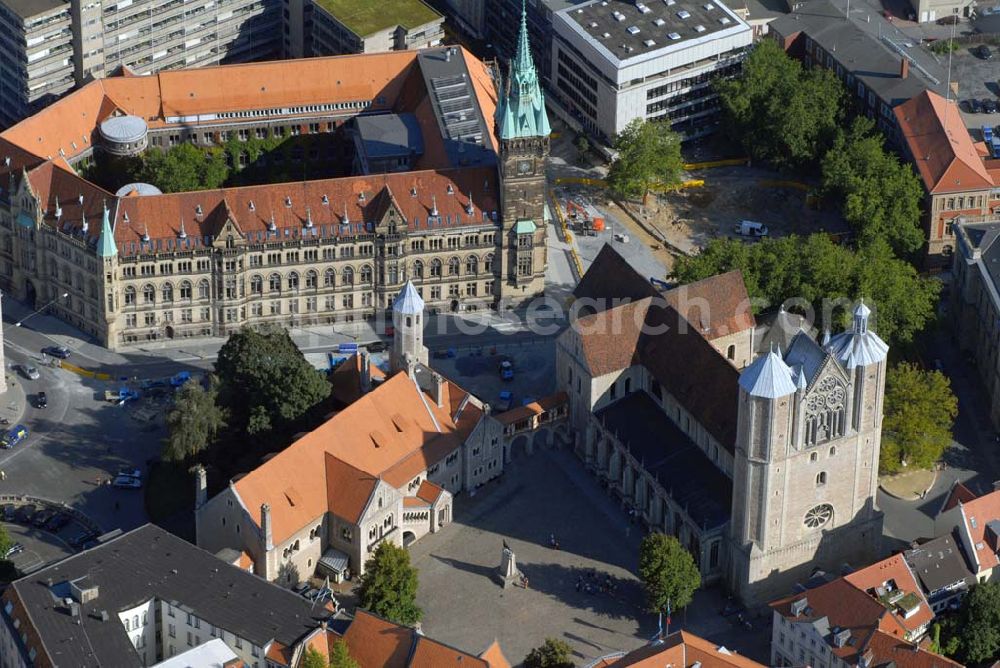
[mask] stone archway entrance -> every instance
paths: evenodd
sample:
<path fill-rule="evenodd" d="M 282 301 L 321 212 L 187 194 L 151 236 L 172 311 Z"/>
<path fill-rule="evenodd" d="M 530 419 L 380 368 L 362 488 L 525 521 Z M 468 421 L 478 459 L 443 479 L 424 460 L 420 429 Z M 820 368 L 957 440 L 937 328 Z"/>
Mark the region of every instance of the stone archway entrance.
<path fill-rule="evenodd" d="M 165 327 L 165 332 L 166 338 L 171 339 L 175 338 L 174 337 L 174 330 L 173 326 L 169 325 Z"/>
<path fill-rule="evenodd" d="M 34 309 L 36 308 L 37 294 L 35 287 L 32 281 L 29 279 L 25 281 L 25 299 L 29 308 Z"/>
<path fill-rule="evenodd" d="M 509 462 L 513 459 L 521 456 L 526 453 L 529 443 L 528 436 L 522 434 L 515 437 L 508 446 L 508 450 L 506 454 L 505 461 Z"/>
<path fill-rule="evenodd" d="M 550 429 L 540 428 L 535 433 L 533 437 L 532 443 L 535 450 L 549 446 L 552 442 Z"/>
<path fill-rule="evenodd" d="M 402 536 L 403 542 L 403 546 L 407 547 L 413 543 L 417 539 L 414 533 L 410 531 L 404 531 Z"/>

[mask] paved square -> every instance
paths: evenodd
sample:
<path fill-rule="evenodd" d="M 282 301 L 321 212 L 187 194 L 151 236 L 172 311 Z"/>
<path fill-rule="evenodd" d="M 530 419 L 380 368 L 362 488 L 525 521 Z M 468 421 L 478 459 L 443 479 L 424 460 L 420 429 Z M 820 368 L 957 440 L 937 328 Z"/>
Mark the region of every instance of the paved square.
<path fill-rule="evenodd" d="M 592 658 L 617 649 L 634 648 L 656 632 L 656 620 L 641 610 L 641 586 L 631 573 L 637 554 L 638 528 L 625 526 L 625 519 L 606 497 L 591 498 L 581 490 L 572 473 L 588 476 L 568 453 L 543 450 L 516 458 L 504 475 L 471 497 L 463 495 L 456 500 L 455 521 L 440 534 L 425 537 L 410 548 L 411 557 L 420 574 L 419 603 L 425 611 L 423 628 L 430 637 L 479 653 L 496 637 L 510 660 L 516 663 L 548 636 L 566 639 L 579 658 Z M 503 540 L 516 552 L 519 568 L 529 578 L 528 589 L 514 587 L 504 590 L 493 577 L 500 560 Z M 577 590 L 577 578 L 591 570 L 597 571 L 592 594 Z M 555 550 L 549 547 L 550 534 L 555 534 L 561 549 Z M 599 592 L 610 577 L 613 593 Z M 591 491 L 601 494 L 595 483 Z"/>

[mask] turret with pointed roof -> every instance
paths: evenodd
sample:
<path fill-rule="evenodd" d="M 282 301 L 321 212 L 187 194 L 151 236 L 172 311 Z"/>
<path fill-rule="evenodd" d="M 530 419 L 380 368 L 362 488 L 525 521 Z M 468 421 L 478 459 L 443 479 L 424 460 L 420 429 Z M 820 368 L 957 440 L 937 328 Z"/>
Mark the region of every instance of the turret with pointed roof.
<path fill-rule="evenodd" d="M 545 109 L 544 98 L 531 54 L 527 28 L 526 9 L 522 0 L 521 24 L 515 56 L 511 62 L 505 88 L 501 89 L 500 102 L 497 109 L 497 134 L 501 140 L 548 136 L 551 132 Z"/>
<path fill-rule="evenodd" d="M 102 226 L 97 245 L 97 253 L 99 257 L 106 258 L 111 258 L 117 256 L 117 245 L 115 242 L 114 236 L 109 216 L 109 211 L 105 203 L 103 211 Z"/>

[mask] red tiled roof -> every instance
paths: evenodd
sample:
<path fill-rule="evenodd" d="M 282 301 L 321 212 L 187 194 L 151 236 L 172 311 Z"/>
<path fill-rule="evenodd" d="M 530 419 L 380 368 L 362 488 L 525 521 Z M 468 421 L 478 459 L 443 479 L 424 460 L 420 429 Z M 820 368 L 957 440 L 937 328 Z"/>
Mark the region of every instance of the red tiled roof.
<path fill-rule="evenodd" d="M 525 406 L 519 406 L 498 414 L 494 416 L 500 423 L 505 425 L 514 423 L 532 416 L 538 415 L 564 404 L 568 402 L 568 395 L 564 392 L 558 392 L 531 403 Z"/>
<path fill-rule="evenodd" d="M 972 561 L 978 561 L 978 568 L 979 572 L 997 567 L 1000 563 L 997 552 L 1000 547 L 997 543 L 992 529 L 987 526 L 992 521 L 1000 521 L 1000 491 L 994 491 L 961 504 L 962 523 L 959 529 L 965 533 L 973 548 Z"/>
<path fill-rule="evenodd" d="M 361 385 L 361 373 L 362 359 L 361 355 L 355 353 L 337 367 L 331 375 L 330 380 L 332 386 L 331 395 L 343 405 L 350 405 L 364 394 Z M 385 379 L 385 373 L 372 362 L 369 366 L 371 378 L 380 381 Z"/>
<path fill-rule="evenodd" d="M 961 503 L 967 503 L 976 498 L 976 494 L 971 491 L 963 484 L 956 479 L 940 510 L 939 514 L 950 510 Z"/>
<path fill-rule="evenodd" d="M 43 219 L 46 224 L 69 234 L 79 235 L 82 228 L 83 216 L 87 218 L 87 238 L 94 243 L 100 235 L 105 205 L 114 211 L 115 199 L 112 194 L 78 176 L 63 158 L 43 162 L 27 172 L 29 184 L 43 210 Z"/>
<path fill-rule="evenodd" d="M 416 633 L 414 629 L 396 624 L 380 618 L 362 609 L 358 609 L 344 636 L 352 656 L 361 668 L 433 668 L 453 666 L 480 668 L 492 668 L 484 660 Z"/>
<path fill-rule="evenodd" d="M 675 288 L 663 293 L 663 297 L 675 309 L 705 338 L 710 341 L 725 336 L 751 329 L 756 325 L 750 304 L 750 300 L 740 270 L 734 270 Z"/>
<path fill-rule="evenodd" d="M 704 668 L 764 668 L 762 664 L 724 648 L 686 631 L 677 631 L 663 639 L 661 643 L 648 645 L 632 651 L 617 659 L 605 659 L 601 666 L 608 668 L 662 668 L 667 665 L 677 668 L 687 668 L 699 664 Z"/>
<path fill-rule="evenodd" d="M 964 191 L 991 188 L 997 183 L 992 179 L 974 145 L 955 102 L 950 103 L 934 92 L 925 91 L 894 109 L 901 133 L 926 188 L 931 193 Z"/>
<path fill-rule="evenodd" d="M 915 632 L 923 628 L 932 621 L 934 614 L 926 599 L 920 586 L 901 554 L 896 554 L 843 577 L 843 579 L 877 599 L 876 589 L 884 587 L 891 581 L 900 592 L 917 595 L 919 602 L 919 609 L 907 618 L 897 611 L 893 611 L 896 621 L 909 632 Z"/>
<path fill-rule="evenodd" d="M 900 668 L 964 668 L 962 664 L 930 651 L 922 647 L 918 649 L 911 643 L 900 638 L 881 631 L 876 631 L 867 644 L 867 649 L 871 650 L 873 657 L 871 665 L 878 666 L 894 665 Z"/>
<path fill-rule="evenodd" d="M 437 501 L 441 494 L 444 490 L 438 485 L 428 480 L 424 480 L 420 485 L 415 495 L 418 498 L 424 501 L 428 504 L 432 504 Z"/>
<path fill-rule="evenodd" d="M 494 641 L 480 654 L 480 658 L 484 660 L 488 664 L 489 668 L 512 668 L 504 654 L 499 644 L 498 640 L 494 639 Z"/>
<path fill-rule="evenodd" d="M 359 470 L 327 452 L 326 463 L 327 506 L 330 512 L 339 517 L 356 524 L 360 519 L 378 484 L 378 478 Z"/>
<path fill-rule="evenodd" d="M 439 217 L 432 227 L 451 228 L 485 223 L 498 208 L 498 184 L 495 168 L 487 167 L 410 172 L 230 188 L 153 196 L 121 198 L 114 224 L 115 237 L 123 255 L 133 255 L 143 247 L 142 238 L 147 234 L 155 245 L 158 240 L 168 248 L 205 245 L 207 237 L 217 236 L 228 219 L 237 226 L 236 233 L 256 242 L 277 238 L 341 237 L 349 234 L 370 233 L 365 224 L 378 222 L 382 194 L 391 189 L 406 224 L 412 229 L 428 229 L 429 216 L 436 206 Z M 179 240 L 182 220 L 187 240 Z M 467 209 L 471 192 L 473 208 L 471 215 Z M 314 224 L 311 230 L 305 228 L 309 219 Z M 276 231 L 269 232 L 272 221 Z"/>
<path fill-rule="evenodd" d="M 340 502 L 340 492 L 334 494 L 330 476 L 351 488 L 350 500 L 339 510 L 349 515 L 357 510 L 368 484 L 367 479 L 380 477 L 390 485 L 400 486 L 455 449 L 480 418 L 483 411 L 470 401 L 464 408 L 457 424 L 452 419 L 468 393 L 448 381 L 444 381 L 442 408 L 418 388 L 414 380 L 404 373 L 398 373 L 232 484 L 256 522 L 261 504 L 270 503 L 273 538 L 277 545 Z M 339 460 L 331 469 L 330 460 Z"/>

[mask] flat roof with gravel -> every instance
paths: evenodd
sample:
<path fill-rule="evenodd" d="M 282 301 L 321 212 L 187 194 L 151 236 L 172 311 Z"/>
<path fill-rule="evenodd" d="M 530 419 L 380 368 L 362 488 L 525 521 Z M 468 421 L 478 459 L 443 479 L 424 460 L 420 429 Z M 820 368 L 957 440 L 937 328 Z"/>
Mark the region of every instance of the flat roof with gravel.
<path fill-rule="evenodd" d="M 365 37 L 377 32 L 400 25 L 408 30 L 442 18 L 440 14 L 420 0 L 392 0 L 390 11 L 386 3 L 370 0 L 319 0 L 318 4 L 342 24 L 360 37 Z"/>

